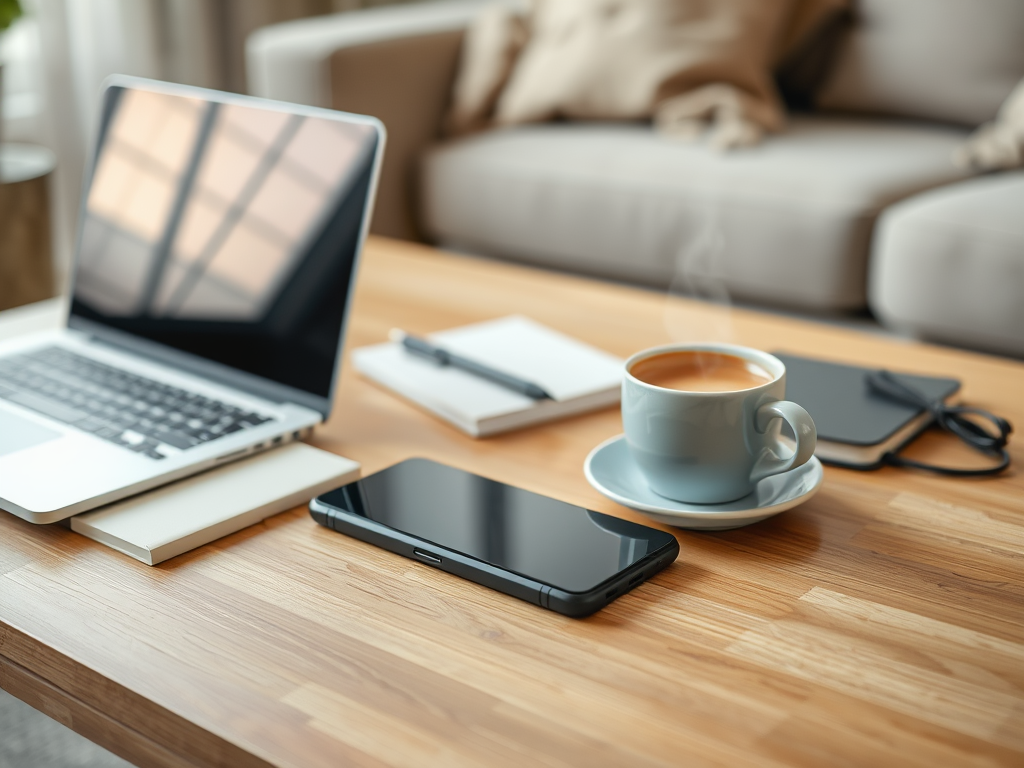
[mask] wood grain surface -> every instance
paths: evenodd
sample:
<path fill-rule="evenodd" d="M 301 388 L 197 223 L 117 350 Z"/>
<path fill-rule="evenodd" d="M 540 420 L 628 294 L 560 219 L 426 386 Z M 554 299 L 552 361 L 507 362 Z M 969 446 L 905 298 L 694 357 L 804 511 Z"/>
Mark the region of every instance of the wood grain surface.
<path fill-rule="evenodd" d="M 49 189 L 52 161 L 47 164 L 45 158 L 47 151 L 21 145 L 0 146 L 0 311 L 53 297 L 55 290 L 51 247 Z M 26 154 L 30 157 L 23 163 L 30 166 L 39 163 L 44 167 L 26 172 L 17 173 L 15 164 Z"/>
<path fill-rule="evenodd" d="M 40 527 L 0 515 L 0 686 L 138 765 L 261 766 L 597 766 L 1024 766 L 1024 452 L 1020 438 L 1010 445 L 1016 467 L 997 479 L 955 479 L 891 469 L 868 473 L 827 468 L 824 487 L 810 502 L 760 524 L 722 533 L 677 532 L 682 552 L 674 565 L 591 618 L 568 619 L 319 527 L 299 508 L 152 569 L 58 526 Z M 714 309 L 639 290 L 454 256 L 406 243 L 372 239 L 363 264 L 347 348 L 382 341 L 392 326 L 423 333 L 518 312 L 620 355 L 667 341 L 712 336 L 766 349 L 961 378 L 966 400 L 1024 425 L 1024 364 L 757 313 Z M 646 519 L 601 497 L 584 481 L 582 462 L 592 446 L 622 430 L 615 408 L 486 440 L 473 440 L 354 375 L 346 364 L 334 414 L 311 442 L 362 462 L 367 474 L 411 456 L 425 456 L 640 523 Z M 927 434 L 913 452 L 929 460 L 981 461 L 940 434 Z"/>

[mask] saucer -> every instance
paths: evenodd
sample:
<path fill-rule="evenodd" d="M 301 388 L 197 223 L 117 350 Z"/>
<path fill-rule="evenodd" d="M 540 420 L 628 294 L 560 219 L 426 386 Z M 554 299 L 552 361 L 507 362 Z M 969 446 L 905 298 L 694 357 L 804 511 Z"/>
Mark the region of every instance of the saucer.
<path fill-rule="evenodd" d="M 655 520 L 676 527 L 699 530 L 727 530 L 755 523 L 796 506 L 811 498 L 822 485 L 824 474 L 821 462 L 814 456 L 805 464 L 792 470 L 761 480 L 750 494 L 738 500 L 719 504 L 697 504 L 670 500 L 653 492 L 633 460 L 623 434 L 606 441 L 591 451 L 584 463 L 584 472 L 589 483 L 603 495 L 618 503 L 643 513 Z"/>

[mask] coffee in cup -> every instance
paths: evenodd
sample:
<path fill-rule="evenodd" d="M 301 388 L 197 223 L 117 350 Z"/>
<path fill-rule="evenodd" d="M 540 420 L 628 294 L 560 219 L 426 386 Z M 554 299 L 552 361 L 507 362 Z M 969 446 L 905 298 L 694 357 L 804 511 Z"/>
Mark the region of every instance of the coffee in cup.
<path fill-rule="evenodd" d="M 817 433 L 809 415 L 799 405 L 785 400 L 785 367 L 777 358 L 758 350 L 728 344 L 696 344 L 659 347 L 638 353 L 627 360 L 622 392 L 622 415 L 628 449 L 654 493 L 678 501 L 702 504 L 725 503 L 750 494 L 760 479 L 801 466 L 813 455 Z M 779 440 L 783 420 L 789 423 L 796 437 L 795 451 L 791 451 Z"/>
<path fill-rule="evenodd" d="M 717 352 L 686 349 L 665 352 L 641 359 L 630 368 L 630 373 L 640 381 L 657 387 L 682 391 L 703 392 L 724 392 L 751 389 L 773 381 L 772 375 L 756 363 L 734 355 Z"/>

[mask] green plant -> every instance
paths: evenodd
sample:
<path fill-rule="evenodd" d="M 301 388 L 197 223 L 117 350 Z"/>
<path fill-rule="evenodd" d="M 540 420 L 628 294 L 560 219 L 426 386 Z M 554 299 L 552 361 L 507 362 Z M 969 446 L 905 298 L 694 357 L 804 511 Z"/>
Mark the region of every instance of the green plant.
<path fill-rule="evenodd" d="M 6 30 L 22 13 L 22 9 L 19 0 L 0 0 L 0 32 Z"/>

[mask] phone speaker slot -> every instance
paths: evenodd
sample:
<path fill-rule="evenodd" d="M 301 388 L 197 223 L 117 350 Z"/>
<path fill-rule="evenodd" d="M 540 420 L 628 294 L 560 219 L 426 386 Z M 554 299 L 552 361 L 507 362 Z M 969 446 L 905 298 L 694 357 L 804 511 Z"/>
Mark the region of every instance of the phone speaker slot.
<path fill-rule="evenodd" d="M 644 576 L 643 572 L 640 572 L 632 577 L 628 582 L 628 586 L 632 586 L 637 583 L 643 580 Z"/>
<path fill-rule="evenodd" d="M 442 564 L 442 558 L 415 548 L 413 552 L 416 557 L 426 562 L 433 564 Z"/>

